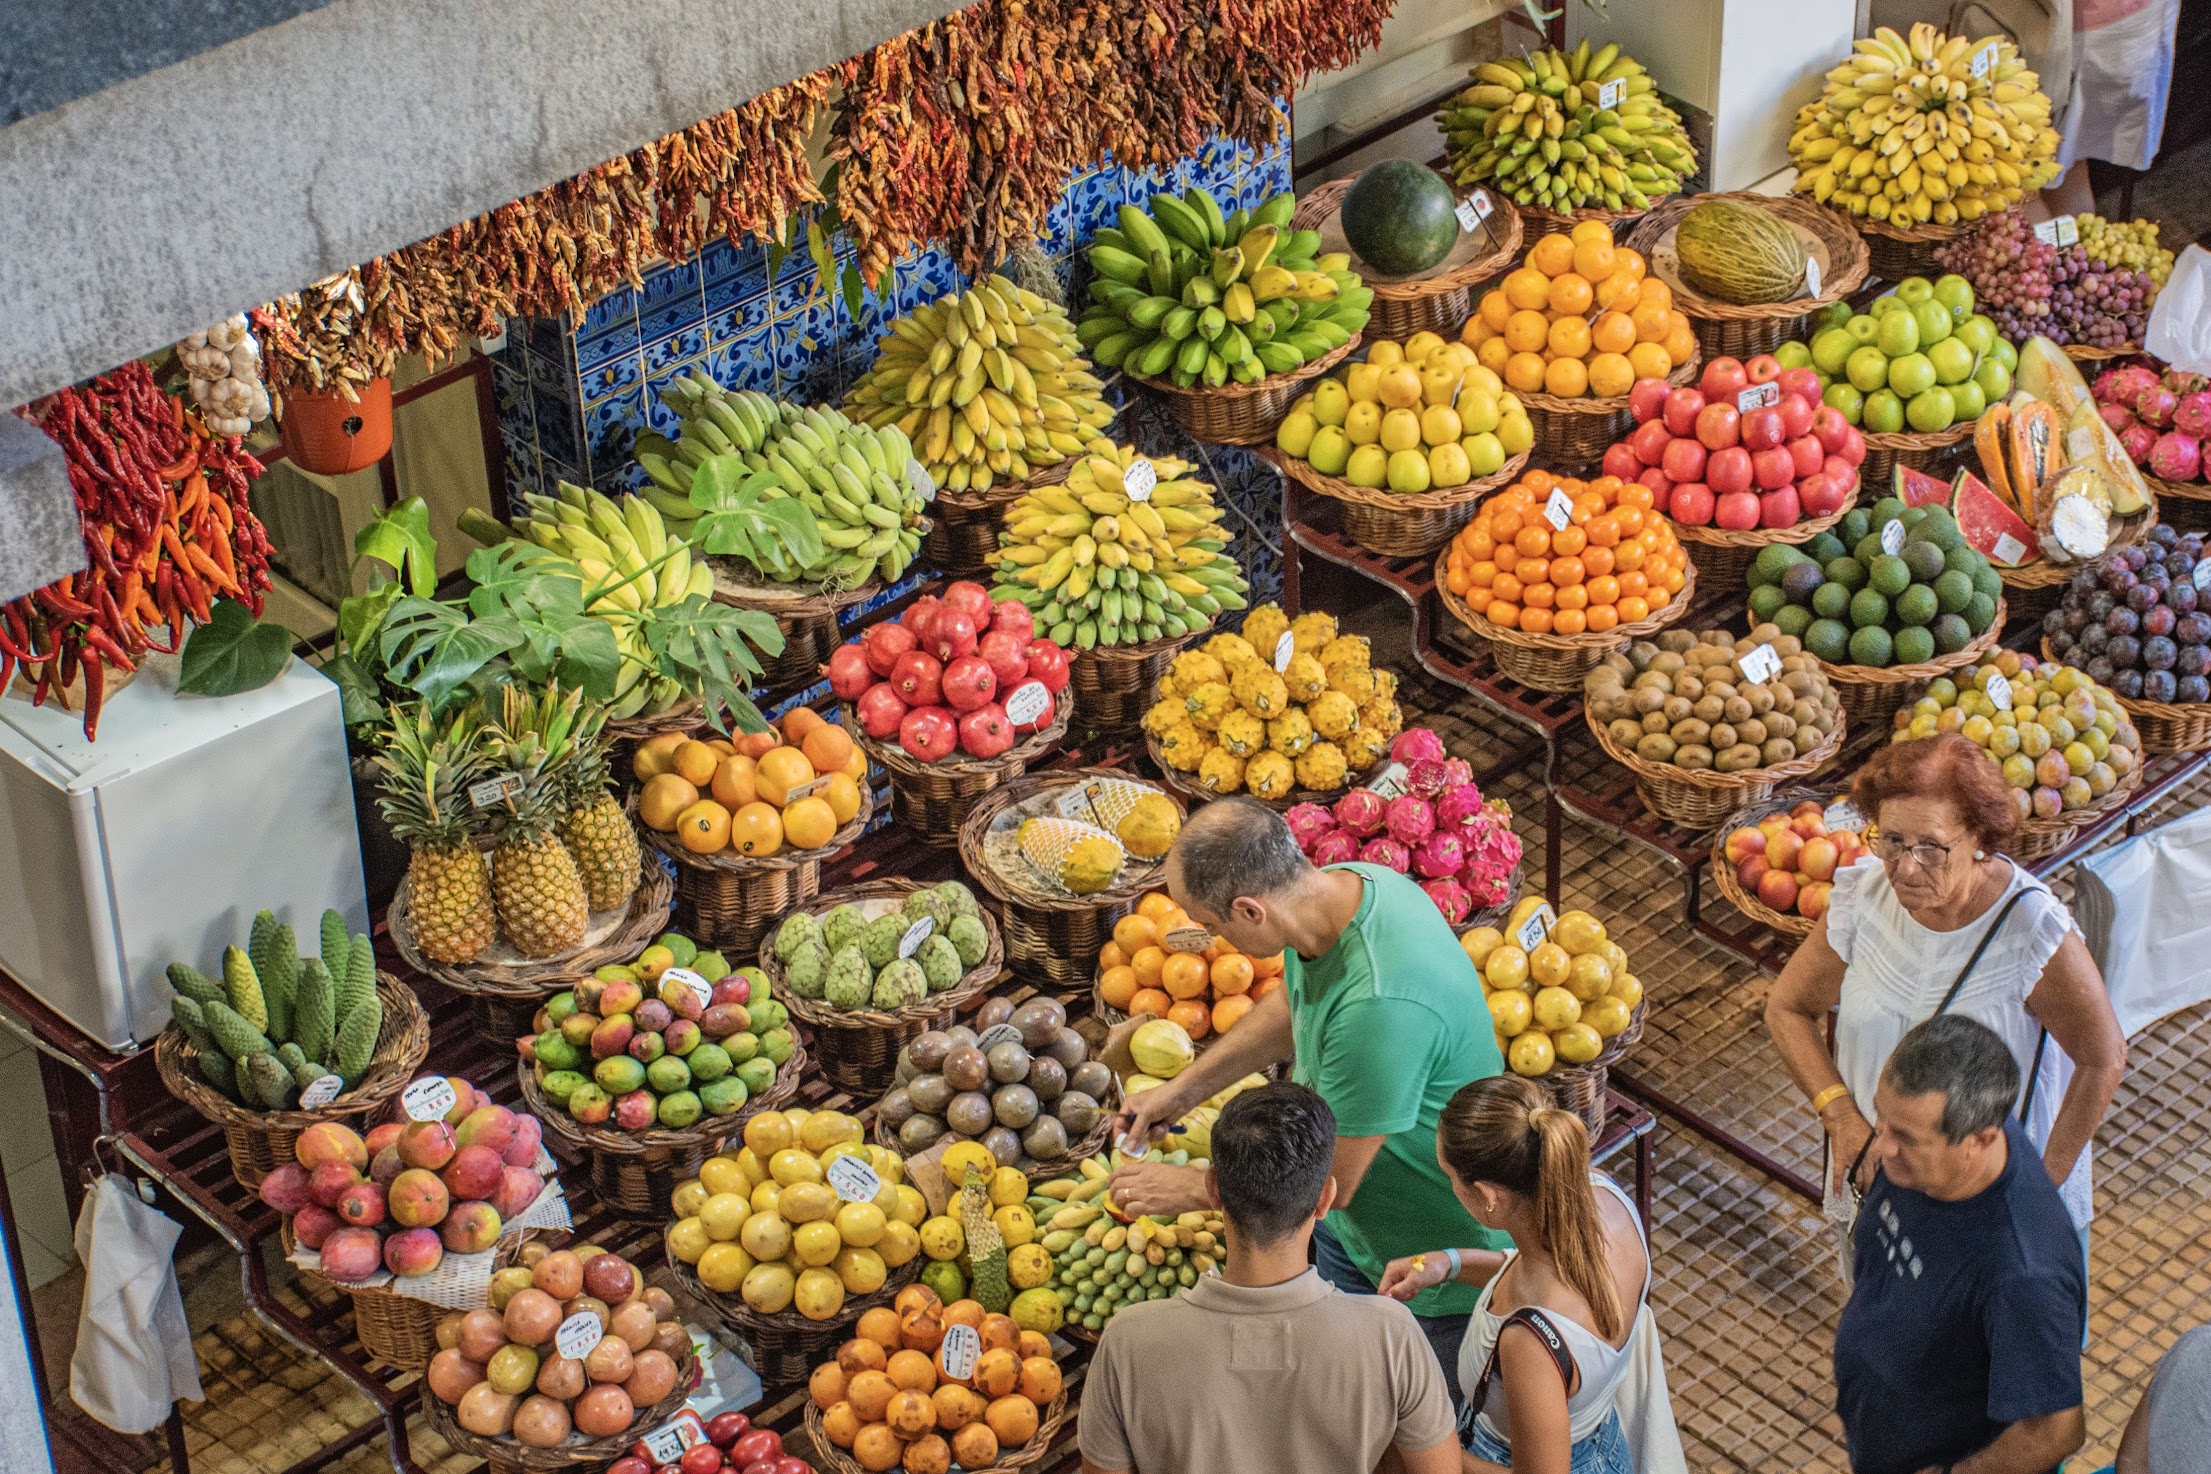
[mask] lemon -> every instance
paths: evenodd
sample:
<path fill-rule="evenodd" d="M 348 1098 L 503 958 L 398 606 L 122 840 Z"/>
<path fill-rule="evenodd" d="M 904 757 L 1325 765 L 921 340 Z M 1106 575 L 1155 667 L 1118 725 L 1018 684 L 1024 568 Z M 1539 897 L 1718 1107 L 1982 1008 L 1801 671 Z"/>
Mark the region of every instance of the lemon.
<path fill-rule="evenodd" d="M 799 1224 L 791 1234 L 791 1251 L 802 1264 L 812 1267 L 826 1266 L 832 1261 L 844 1246 L 834 1224 L 822 1220 Z"/>
<path fill-rule="evenodd" d="M 1563 986 L 1571 975 L 1572 955 L 1559 942 L 1546 940 L 1528 954 L 1529 974 L 1537 985 L 1544 988 Z"/>
<path fill-rule="evenodd" d="M 938 1215 L 927 1220 L 919 1226 L 919 1241 L 922 1249 L 932 1260 L 953 1260 L 959 1256 L 965 1245 L 964 1233 L 958 1221 L 948 1216 Z"/>
<path fill-rule="evenodd" d="M 1643 989 L 1638 978 L 1631 973 L 1622 972 L 1615 977 L 1608 995 L 1622 1002 L 1631 1010 L 1643 1000 Z"/>
<path fill-rule="evenodd" d="M 825 1268 L 809 1267 L 801 1271 L 794 1286 L 793 1303 L 803 1316 L 811 1320 L 821 1321 L 833 1318 L 843 1306 L 845 1290 L 840 1278 Z"/>
<path fill-rule="evenodd" d="M 1579 1000 L 1585 1003 L 1606 995 L 1613 980 L 1613 966 L 1599 953 L 1585 953 L 1573 957 L 1565 986 Z"/>
<path fill-rule="evenodd" d="M 790 1146 L 795 1137 L 795 1132 L 787 1118 L 780 1113 L 770 1111 L 756 1115 L 746 1123 L 743 1134 L 746 1147 L 763 1160 Z"/>
<path fill-rule="evenodd" d="M 822 1168 L 818 1159 L 806 1150 L 787 1148 L 773 1154 L 768 1162 L 770 1175 L 779 1185 L 787 1188 L 795 1183 L 819 1183 L 822 1179 Z"/>
<path fill-rule="evenodd" d="M 1479 926 L 1471 929 L 1460 938 L 1462 949 L 1478 971 L 1483 970 L 1492 953 L 1504 943 L 1503 934 L 1493 926 Z"/>
<path fill-rule="evenodd" d="M 1579 1022 L 1592 1028 L 1601 1039 L 1609 1039 L 1627 1029 L 1631 1019 L 1631 1008 L 1617 997 L 1605 996 L 1586 1003 Z"/>
<path fill-rule="evenodd" d="M 883 1210 L 871 1202 L 865 1203 L 847 1203 L 836 1211 L 834 1221 L 836 1231 L 845 1243 L 862 1248 L 872 1247 L 881 1240 L 887 1230 L 888 1221 Z"/>
<path fill-rule="evenodd" d="M 697 1269 L 702 1283 L 709 1289 L 718 1293 L 730 1293 L 738 1290 L 756 1266 L 754 1259 L 736 1244 L 713 1244 L 708 1247 L 697 1262 Z"/>
<path fill-rule="evenodd" d="M 881 1287 L 887 1277 L 887 1264 L 873 1249 L 861 1247 L 847 1247 L 837 1254 L 831 1265 L 846 1292 L 855 1295 L 869 1294 Z"/>
<path fill-rule="evenodd" d="M 752 1184 L 737 1157 L 719 1155 L 708 1159 L 700 1166 L 698 1180 L 709 1193 L 732 1192 L 749 1193 Z"/>
<path fill-rule="evenodd" d="M 1526 986 L 1530 973 L 1529 956 L 1515 945 L 1500 943 L 1491 950 L 1483 966 L 1483 977 L 1490 987 L 1504 989 L 1520 989 Z"/>
<path fill-rule="evenodd" d="M 1586 1063 L 1596 1057 L 1603 1049 L 1603 1041 L 1594 1029 L 1586 1023 L 1576 1022 L 1559 1029 L 1552 1037 L 1553 1046 L 1559 1060 L 1569 1063 Z"/>
<path fill-rule="evenodd" d="M 691 1215 L 671 1224 L 666 1232 L 666 1247 L 672 1256 L 685 1263 L 697 1264 L 703 1255 L 713 1244 L 697 1217 Z"/>
<path fill-rule="evenodd" d="M 671 1209 L 679 1218 L 696 1216 L 704 1202 L 712 1195 L 712 1191 L 699 1179 L 692 1179 L 678 1185 L 671 1196 Z M 742 1185 L 741 1173 L 738 1178 L 742 1190 L 749 1191 L 749 1185 Z"/>
<path fill-rule="evenodd" d="M 1499 1035 L 1508 1039 L 1517 1036 L 1526 1030 L 1532 1020 L 1532 1008 L 1529 995 L 1519 990 L 1499 990 L 1488 994 L 1488 1004 L 1494 1028 Z"/>
<path fill-rule="evenodd" d="M 901 1267 L 921 1253 L 918 1234 L 913 1225 L 894 1219 L 887 1223 L 883 1237 L 872 1247 L 889 1267 Z"/>
<path fill-rule="evenodd" d="M 1579 910 L 1570 910 L 1561 914 L 1552 932 L 1552 938 L 1568 952 L 1577 956 L 1601 950 L 1608 938 L 1603 924 L 1587 912 Z"/>
<path fill-rule="evenodd" d="M 754 1211 L 777 1211 L 782 1190 L 781 1185 L 771 1180 L 764 1180 L 753 1187 L 750 1196 L 750 1204 Z"/>
<path fill-rule="evenodd" d="M 822 1183 L 796 1182 L 783 1189 L 776 1209 L 786 1221 L 794 1225 L 809 1223 L 829 1218 L 838 1211 L 839 1200 L 833 1191 Z"/>
<path fill-rule="evenodd" d="M 1539 1076 L 1549 1071 L 1555 1062 L 1555 1051 L 1550 1035 L 1531 1029 L 1511 1041 L 1508 1058 L 1509 1067 L 1516 1073 L 1525 1076 Z"/>
<path fill-rule="evenodd" d="M 1564 987 L 1548 986 L 1538 990 L 1534 995 L 1532 1004 L 1533 1020 L 1542 1029 L 1555 1031 L 1577 1021 L 1581 1012 L 1581 1003 Z"/>
<path fill-rule="evenodd" d="M 765 1158 L 754 1152 L 748 1145 L 736 1154 L 735 1160 L 748 1185 L 747 1190 L 769 1179 Z"/>
<path fill-rule="evenodd" d="M 792 1251 L 793 1235 L 790 1226 L 776 1212 L 755 1212 L 745 1220 L 737 1241 L 758 1261 L 780 1260 Z"/>
<path fill-rule="evenodd" d="M 916 1228 L 929 1216 L 926 1201 L 918 1190 L 901 1182 L 895 1189 L 896 1204 L 885 1212 L 892 1221 Z"/>
<path fill-rule="evenodd" d="M 747 1199 L 735 1192 L 710 1195 L 698 1212 L 698 1220 L 707 1238 L 716 1242 L 728 1242 L 737 1240 L 752 1211 Z"/>

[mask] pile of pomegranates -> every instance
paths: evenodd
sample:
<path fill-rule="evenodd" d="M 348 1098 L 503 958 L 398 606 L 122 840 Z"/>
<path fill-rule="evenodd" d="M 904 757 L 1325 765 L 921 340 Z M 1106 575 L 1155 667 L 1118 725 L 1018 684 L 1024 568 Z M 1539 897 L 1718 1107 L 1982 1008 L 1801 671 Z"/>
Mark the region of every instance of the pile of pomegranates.
<path fill-rule="evenodd" d="M 1031 610 L 1015 598 L 996 599 L 979 583 L 963 579 L 917 599 L 895 620 L 874 625 L 832 654 L 825 671 L 834 694 L 854 708 L 850 722 L 876 741 L 893 742 L 920 762 L 935 763 L 960 754 L 979 759 L 993 759 L 1051 721 L 1059 694 L 1069 680 L 1069 654 L 1060 644 L 1037 635 Z"/>

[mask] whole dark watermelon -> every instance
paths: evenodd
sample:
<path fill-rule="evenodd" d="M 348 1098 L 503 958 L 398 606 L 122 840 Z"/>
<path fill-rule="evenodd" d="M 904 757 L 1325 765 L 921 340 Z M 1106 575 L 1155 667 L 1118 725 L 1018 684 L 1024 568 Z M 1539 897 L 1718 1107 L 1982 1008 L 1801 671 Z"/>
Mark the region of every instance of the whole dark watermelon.
<path fill-rule="evenodd" d="M 1455 213 L 1456 200 L 1448 183 L 1432 169 L 1409 160 L 1391 159 L 1372 164 L 1357 177 L 1343 198 L 1340 214 L 1346 240 L 1359 259 L 1385 275 L 1407 275 L 1424 271 L 1441 261 L 1455 245 L 1460 229 Z"/>

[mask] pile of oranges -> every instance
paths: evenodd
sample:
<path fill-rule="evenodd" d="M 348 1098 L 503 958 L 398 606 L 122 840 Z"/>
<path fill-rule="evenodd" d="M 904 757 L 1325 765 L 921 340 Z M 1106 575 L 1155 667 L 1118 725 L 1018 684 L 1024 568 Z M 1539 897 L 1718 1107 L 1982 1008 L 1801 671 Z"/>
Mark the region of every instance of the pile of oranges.
<path fill-rule="evenodd" d="M 687 850 L 704 856 L 729 851 L 753 857 L 771 856 L 783 849 L 823 848 L 861 809 L 867 759 L 843 729 L 809 708 L 799 706 L 762 733 L 698 740 L 679 734 L 660 734 L 639 745 L 632 766 L 639 784 L 638 815 L 649 828 L 674 835 Z"/>
<path fill-rule="evenodd" d="M 1511 391 L 1547 393 L 1561 398 L 1623 398 L 1639 378 L 1664 378 L 1696 352 L 1697 342 L 1687 316 L 1674 309 L 1668 284 L 1649 275 L 1639 252 L 1615 245 L 1608 224 L 1584 220 L 1569 233 L 1544 236 L 1531 247 L 1523 263 L 1483 296 L 1460 339 L 1475 350 L 1478 363 L 1498 374 Z"/>
<path fill-rule="evenodd" d="M 1193 1040 L 1230 1029 L 1266 994 L 1281 985 L 1284 966 L 1281 954 L 1260 958 L 1247 956 L 1216 935 L 1203 947 L 1184 951 L 1201 931 L 1166 893 L 1154 891 L 1143 895 L 1134 911 L 1120 919 L 1099 955 L 1098 995 L 1105 1004 L 1130 1014 L 1163 1017 L 1178 1023 Z"/>
<path fill-rule="evenodd" d="M 1653 510 L 1654 492 L 1642 483 L 1604 475 L 1586 483 L 1538 469 L 1526 472 L 1515 484 L 1483 503 L 1475 519 L 1457 534 L 1447 552 L 1445 578 L 1449 590 L 1494 625 L 1531 633 L 1601 633 L 1644 618 L 1668 605 L 1684 586 L 1688 562 L 1670 523 Z M 1573 505 L 1566 527 L 1554 528 L 1545 513 L 1553 490 L 1564 492 Z"/>

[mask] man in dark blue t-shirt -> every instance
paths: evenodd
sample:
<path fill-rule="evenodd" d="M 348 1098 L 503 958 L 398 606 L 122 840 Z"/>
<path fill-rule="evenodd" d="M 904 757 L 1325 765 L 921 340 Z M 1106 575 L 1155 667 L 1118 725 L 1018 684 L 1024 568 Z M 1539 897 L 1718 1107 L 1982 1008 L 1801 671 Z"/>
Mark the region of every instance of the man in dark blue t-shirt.
<path fill-rule="evenodd" d="M 1839 1324 L 1834 1355 L 1839 1402 L 1853 1474 L 2046 1474 L 2085 1443 L 2080 1355 L 2086 1288 L 2077 1237 L 2038 1153 L 2012 1116 L 2021 1084 L 2018 1064 L 1997 1034 L 1963 1015 L 1940 1015 L 1909 1030 L 1885 1064 L 1876 1093 L 1878 1121 L 1871 1157 L 1879 1169 L 1856 1219 L 1854 1289 Z"/>

